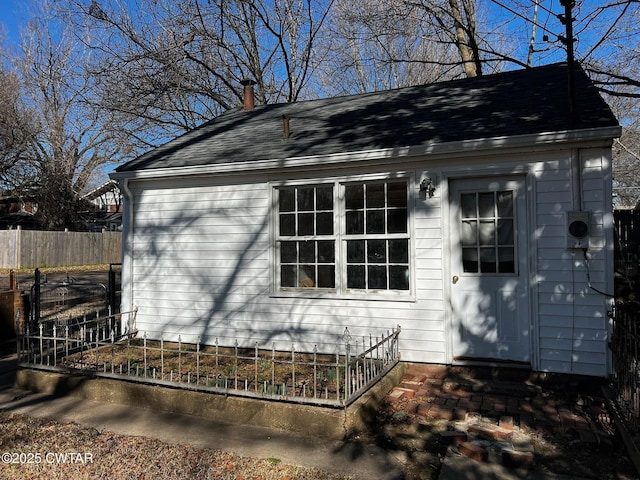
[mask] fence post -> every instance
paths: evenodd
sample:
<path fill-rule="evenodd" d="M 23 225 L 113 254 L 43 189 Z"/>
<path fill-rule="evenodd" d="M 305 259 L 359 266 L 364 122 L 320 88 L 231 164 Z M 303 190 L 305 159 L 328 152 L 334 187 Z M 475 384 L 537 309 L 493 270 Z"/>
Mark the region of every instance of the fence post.
<path fill-rule="evenodd" d="M 40 318 L 41 296 L 41 289 L 40 285 L 41 279 L 41 273 L 38 267 L 35 271 L 34 296 L 32 303 L 33 305 L 33 311 L 34 325 L 32 325 L 33 328 L 40 323 Z"/>
<path fill-rule="evenodd" d="M 15 263 L 16 269 L 20 269 L 22 266 L 22 227 L 17 225 L 16 232 L 16 252 Z"/>
<path fill-rule="evenodd" d="M 181 335 L 179 335 L 178 338 L 178 382 L 181 383 L 182 376 L 182 372 L 181 368 L 182 364 L 182 342 Z"/>
<path fill-rule="evenodd" d="M 15 316 L 15 321 L 16 343 L 17 359 L 18 363 L 22 363 L 22 345 L 24 332 L 20 328 L 20 312 L 18 311 Z"/>
<path fill-rule="evenodd" d="M 313 390 L 314 392 L 312 397 L 317 398 L 318 385 L 317 374 L 317 353 L 318 351 L 317 344 L 314 344 L 313 355 Z"/>
<path fill-rule="evenodd" d="M 258 348 L 258 342 L 255 342 L 254 352 L 255 354 L 255 361 L 254 365 L 255 371 L 255 387 L 254 389 L 257 393 L 258 389 L 258 359 L 259 355 Z"/>
<path fill-rule="evenodd" d="M 200 374 L 200 348 L 201 338 L 199 335 L 197 339 L 196 350 L 196 384 L 199 384 Z"/>

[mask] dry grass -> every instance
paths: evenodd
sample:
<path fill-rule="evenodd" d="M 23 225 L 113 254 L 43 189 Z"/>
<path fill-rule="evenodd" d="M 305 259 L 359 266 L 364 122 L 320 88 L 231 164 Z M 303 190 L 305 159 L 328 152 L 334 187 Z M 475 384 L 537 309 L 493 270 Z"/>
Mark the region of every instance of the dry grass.
<path fill-rule="evenodd" d="M 232 453 L 218 450 L 200 449 L 184 445 L 167 444 L 157 440 L 140 437 L 119 435 L 69 423 L 60 423 L 32 418 L 24 415 L 0 412 L 0 451 L 3 455 L 0 465 L 0 479 L 8 480 L 45 479 L 49 480 L 102 479 L 116 480 L 125 479 L 171 480 L 178 479 L 255 480 L 348 480 L 352 478 L 315 469 L 283 464 L 277 458 L 261 459 L 242 457 Z M 80 453 L 81 455 L 66 455 L 66 463 L 58 463 L 52 454 L 59 454 L 58 459 L 66 453 Z M 20 461 L 31 460 L 32 464 L 6 463 L 6 459 Z M 10 452 L 21 453 L 23 458 L 7 456 Z"/>
<path fill-rule="evenodd" d="M 227 384 L 245 385 L 248 390 L 256 389 L 262 392 L 295 392 L 301 397 L 303 385 L 307 396 L 313 396 L 316 387 L 320 396 L 327 395 L 332 399 L 337 396 L 338 381 L 344 382 L 345 369 L 343 357 L 337 365 L 335 356 L 318 355 L 315 360 L 312 354 L 295 353 L 295 367 L 291 361 L 291 353 L 266 350 L 241 349 L 236 353 L 233 348 L 208 346 L 204 345 L 196 352 L 196 345 L 165 342 L 162 346 L 159 341 L 147 341 L 144 348 L 142 339 L 136 338 L 128 342 L 124 341 L 72 354 L 56 361 L 58 366 L 128 374 L 169 381 L 187 382 L 200 385 L 226 388 Z"/>
<path fill-rule="evenodd" d="M 109 264 L 98 264 L 96 265 L 63 266 L 55 267 L 41 267 L 39 271 L 43 274 L 69 273 L 76 272 L 94 272 L 102 271 L 106 272 L 109 271 Z M 32 275 L 36 272 L 34 268 L 22 268 L 18 269 L 0 268 L 0 275 L 8 275 L 12 271 L 18 274 L 28 274 Z"/>

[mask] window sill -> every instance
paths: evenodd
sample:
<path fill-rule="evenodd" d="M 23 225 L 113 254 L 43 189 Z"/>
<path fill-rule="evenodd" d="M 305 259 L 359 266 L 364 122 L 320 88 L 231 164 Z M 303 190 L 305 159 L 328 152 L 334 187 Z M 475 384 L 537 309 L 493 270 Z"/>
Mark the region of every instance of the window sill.
<path fill-rule="evenodd" d="M 334 291 L 326 291 L 286 290 L 272 292 L 269 296 L 272 298 L 288 298 L 311 299 L 334 300 L 376 301 L 415 303 L 416 299 L 415 295 L 411 293 L 400 293 L 372 292 L 366 293 L 352 292 L 338 293 Z"/>

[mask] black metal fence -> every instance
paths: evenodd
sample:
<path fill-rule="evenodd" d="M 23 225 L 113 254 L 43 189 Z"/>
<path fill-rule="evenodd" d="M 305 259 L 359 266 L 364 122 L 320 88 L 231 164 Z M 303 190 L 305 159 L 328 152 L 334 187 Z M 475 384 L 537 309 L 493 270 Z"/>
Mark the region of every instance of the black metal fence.
<path fill-rule="evenodd" d="M 640 210 L 614 210 L 615 258 L 616 290 L 616 296 L 626 299 L 640 300 Z"/>
<path fill-rule="evenodd" d="M 46 275 L 42 274 L 38 268 L 35 272 L 34 282 L 31 288 L 28 328 L 29 332 L 35 333 L 45 321 L 49 325 L 53 324 L 61 328 L 67 325 L 76 324 L 88 316 L 101 316 L 114 315 L 120 311 L 120 264 L 111 264 L 109 271 L 104 273 L 104 278 L 98 280 L 94 279 L 86 280 L 73 278 L 68 275 L 65 279 L 54 281 L 49 281 Z"/>
<path fill-rule="evenodd" d="M 617 403 L 624 418 L 627 428 L 636 435 L 640 435 L 640 302 L 627 302 L 616 305 L 614 320 L 614 329 L 610 345 L 612 351 L 614 365 L 613 386 L 615 391 Z"/>
<path fill-rule="evenodd" d="M 294 344 L 259 345 L 257 341 L 253 348 L 240 348 L 237 341 L 232 345 L 202 345 L 198 337 L 172 342 L 161 340 L 148 340 L 146 334 L 135 330 L 135 311 L 112 315 L 91 317 L 61 325 L 58 321 L 44 320 L 39 323 L 37 330 L 18 336 L 18 362 L 23 367 L 68 372 L 79 374 L 230 395 L 336 407 L 348 405 L 361 396 L 400 361 L 398 338 L 401 327 L 383 332 L 378 336 L 353 337 L 346 328 L 340 341 L 330 346 L 330 352 L 319 352 L 316 346 L 311 352 L 297 350 Z M 129 321 L 123 324 L 123 315 L 129 316 Z M 130 331 L 126 324 L 134 326 Z"/>

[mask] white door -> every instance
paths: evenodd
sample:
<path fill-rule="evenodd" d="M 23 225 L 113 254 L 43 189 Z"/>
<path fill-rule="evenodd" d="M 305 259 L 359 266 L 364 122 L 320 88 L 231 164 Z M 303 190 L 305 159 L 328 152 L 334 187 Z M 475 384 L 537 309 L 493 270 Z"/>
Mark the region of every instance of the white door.
<path fill-rule="evenodd" d="M 530 363 L 530 331 L 528 285 L 526 194 L 524 177 L 498 177 L 494 178 L 456 180 L 450 183 L 450 210 L 451 268 L 452 350 L 454 362 L 473 361 L 493 361 Z"/>

